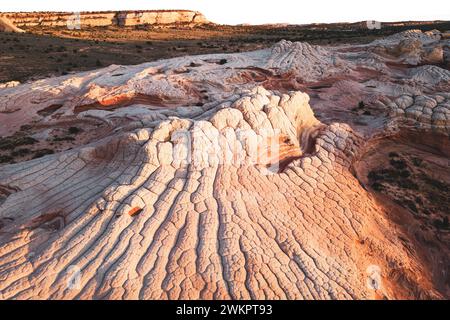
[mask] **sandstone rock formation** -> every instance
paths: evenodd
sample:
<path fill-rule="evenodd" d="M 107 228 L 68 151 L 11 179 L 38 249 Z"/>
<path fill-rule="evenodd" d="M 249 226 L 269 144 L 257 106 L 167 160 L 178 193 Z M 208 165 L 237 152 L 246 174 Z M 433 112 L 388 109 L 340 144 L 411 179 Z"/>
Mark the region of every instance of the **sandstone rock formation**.
<path fill-rule="evenodd" d="M 40 26 L 41 27 L 66 27 L 68 21 L 78 18 L 80 19 L 80 27 L 92 27 L 116 25 L 125 26 L 132 26 L 148 24 L 173 24 L 177 23 L 192 24 L 204 24 L 209 22 L 202 13 L 194 11 L 184 10 L 155 10 L 153 11 L 121 11 L 115 12 L 111 11 L 99 12 L 82 12 L 78 14 L 67 12 L 48 12 L 18 13 L 4 13 L 3 16 L 9 19 L 15 26 L 24 28 Z"/>
<path fill-rule="evenodd" d="M 379 44 L 322 48 L 307 44 L 282 41 L 272 48 L 253 52 L 182 57 L 134 66 L 117 66 L 0 89 L 0 122 L 9 124 L 0 128 L 1 136 L 13 135 L 24 127 L 43 145 L 55 131 L 75 125 L 84 130 L 83 140 L 77 140 L 65 151 L 0 168 L 0 298 L 103 299 L 319 299 L 448 298 L 448 291 L 421 252 L 425 249 L 393 220 L 394 210 L 389 210 L 358 179 L 355 168 L 370 144 L 404 129 L 440 134 L 449 132 L 449 102 L 447 70 L 432 65 L 434 81 L 423 83 L 424 75 L 407 68 L 390 68 L 393 59 L 374 50 Z M 388 39 L 382 44 L 392 48 L 411 35 L 404 33 Z M 420 41 L 430 36 L 414 34 Z"/>
<path fill-rule="evenodd" d="M 24 31 L 13 24 L 9 19 L 4 16 L 0 15 L 0 32 L 16 32 L 20 33 L 24 32 Z"/>
<path fill-rule="evenodd" d="M 443 47 L 444 43 L 439 41 L 442 36 L 436 31 L 432 31 L 423 33 L 419 30 L 410 30 L 383 39 L 374 41 L 372 44 L 377 46 L 373 49 L 378 53 L 383 53 L 397 58 L 399 62 L 401 62 L 412 65 L 425 64 L 436 64 L 443 63 L 444 59 L 444 52 Z"/>

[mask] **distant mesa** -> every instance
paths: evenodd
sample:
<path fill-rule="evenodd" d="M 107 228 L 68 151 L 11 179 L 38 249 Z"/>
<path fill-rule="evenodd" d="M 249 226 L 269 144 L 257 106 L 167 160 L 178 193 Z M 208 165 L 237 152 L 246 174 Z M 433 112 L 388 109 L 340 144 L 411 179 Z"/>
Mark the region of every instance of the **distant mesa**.
<path fill-rule="evenodd" d="M 8 25 L 8 29 L 15 28 L 21 30 L 17 28 L 42 27 L 66 27 L 68 21 L 73 21 L 75 15 L 80 21 L 80 25 L 86 27 L 110 26 L 114 25 L 123 26 L 133 26 L 149 24 L 150 25 L 189 24 L 206 24 L 210 23 L 202 13 L 196 11 L 184 10 L 155 10 L 151 11 L 113 11 L 91 12 L 82 12 L 78 13 L 68 12 L 15 12 L 5 13 L 1 15 L 0 26 L 1 31 L 3 24 Z M 3 20 L 7 20 L 4 24 Z"/>

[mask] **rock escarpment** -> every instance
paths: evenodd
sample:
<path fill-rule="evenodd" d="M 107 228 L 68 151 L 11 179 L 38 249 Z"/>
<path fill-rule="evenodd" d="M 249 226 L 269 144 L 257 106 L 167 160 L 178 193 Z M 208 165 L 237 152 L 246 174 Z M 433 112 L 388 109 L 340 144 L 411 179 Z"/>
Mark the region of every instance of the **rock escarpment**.
<path fill-rule="evenodd" d="M 9 19 L 5 17 L 0 14 L 0 32 L 16 32 L 20 33 L 24 32 L 24 31 L 13 24 Z"/>
<path fill-rule="evenodd" d="M 186 10 L 163 10 L 147 11 L 127 11 L 83 12 L 79 13 L 61 12 L 45 12 L 23 13 L 3 13 L 2 15 L 7 18 L 17 27 L 21 27 L 25 28 L 32 27 L 66 27 L 69 20 L 72 23 L 74 19 L 80 19 L 80 26 L 91 27 L 116 25 L 123 26 L 132 26 L 150 24 L 174 24 L 178 23 L 185 24 L 202 24 L 209 23 L 205 16 L 199 12 Z"/>
<path fill-rule="evenodd" d="M 26 130 L 39 143 L 56 143 L 52 135 L 70 126 L 83 130 L 83 139 L 75 139 L 66 151 L 0 167 L 0 298 L 197 299 L 314 299 L 444 298 L 448 295 L 431 272 L 430 264 L 419 254 L 423 248 L 393 221 L 394 210 L 389 210 L 355 177 L 354 167 L 371 141 L 401 129 L 449 132 L 446 70 L 438 67 L 439 81 L 424 84 L 415 76 L 420 67 L 390 68 L 392 61 L 399 58 L 378 53 L 374 49 L 378 44 L 324 48 L 283 41 L 272 48 L 248 53 L 205 55 L 162 60 L 137 66 L 117 66 L 0 89 L 0 121 L 9 125 L 1 128 L 1 135 L 13 137 L 2 142 L 5 149 Z M 438 40 L 424 46 L 441 45 Z"/>

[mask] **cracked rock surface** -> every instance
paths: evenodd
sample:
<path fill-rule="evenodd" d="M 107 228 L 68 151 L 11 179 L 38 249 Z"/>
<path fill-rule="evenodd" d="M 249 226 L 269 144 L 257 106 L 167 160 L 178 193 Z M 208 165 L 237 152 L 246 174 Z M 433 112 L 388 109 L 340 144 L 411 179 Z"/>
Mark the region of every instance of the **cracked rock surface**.
<path fill-rule="evenodd" d="M 104 69 L 0 88 L 0 134 L 8 138 L 20 130 L 31 132 L 39 145 L 49 143 L 49 136 L 70 126 L 83 129 L 69 147 L 44 157 L 0 165 L 0 299 L 349 299 L 448 298 L 448 287 L 438 286 L 429 264 L 420 254 L 422 247 L 413 240 L 405 244 L 406 234 L 392 218 L 391 213 L 358 178 L 354 168 L 371 142 L 407 130 L 443 135 L 449 132 L 449 71 L 436 65 L 418 66 L 397 52 L 402 44 L 410 51 L 410 39 L 420 43 L 412 48 L 429 51 L 442 45 L 438 32 L 408 31 L 367 45 L 332 47 L 320 47 L 283 41 L 271 48 L 254 52 L 183 57 L 133 66 L 110 66 Z"/>

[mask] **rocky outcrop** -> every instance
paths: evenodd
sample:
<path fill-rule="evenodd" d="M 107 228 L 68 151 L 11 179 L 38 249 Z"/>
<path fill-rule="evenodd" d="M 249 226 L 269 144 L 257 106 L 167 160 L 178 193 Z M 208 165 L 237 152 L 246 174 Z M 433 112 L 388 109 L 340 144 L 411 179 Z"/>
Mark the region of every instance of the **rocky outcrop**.
<path fill-rule="evenodd" d="M 284 72 L 293 72 L 302 75 L 303 79 L 309 81 L 318 80 L 322 78 L 332 76 L 334 72 L 338 70 L 342 73 L 347 71 L 345 64 L 338 56 L 333 54 L 323 47 L 311 45 L 307 43 L 293 42 L 283 40 L 273 46 L 271 54 L 268 60 L 267 68 L 274 68 L 282 70 Z"/>
<path fill-rule="evenodd" d="M 68 22 L 74 24 L 79 17 L 80 27 L 91 27 L 117 25 L 122 26 L 132 26 L 150 24 L 159 24 L 163 25 L 180 23 L 183 24 L 202 24 L 209 23 L 203 14 L 194 11 L 182 10 L 158 10 L 154 11 L 140 11 L 98 12 L 83 12 L 79 13 L 61 12 L 46 12 L 24 13 L 4 13 L 3 15 L 11 21 L 15 26 L 24 28 L 40 26 L 43 27 L 66 27 Z"/>
<path fill-rule="evenodd" d="M 277 95 L 260 87 L 222 101 L 211 116 L 202 116 L 196 120 L 175 118 L 160 122 L 153 128 L 143 127 L 70 152 L 4 168 L 0 175 L 1 183 L 22 191 L 10 194 L 0 209 L 0 216 L 5 219 L 14 211 L 13 221 L 2 228 L 5 233 L 0 250 L 2 260 L 0 292 L 3 298 L 63 298 L 224 299 L 277 298 L 300 299 L 345 299 L 374 297 L 363 273 L 370 263 L 364 259 L 365 246 L 355 244 L 363 240 L 384 251 L 375 251 L 378 259 L 388 259 L 391 264 L 406 263 L 413 268 L 414 264 L 383 220 L 379 219 L 380 210 L 368 197 L 348 170 L 361 141 L 347 125 L 335 124 L 324 127 L 314 118 L 305 93 Z M 283 171 L 271 170 L 273 164 L 286 158 L 299 159 L 286 165 Z M 71 287 L 73 276 L 80 278 Z M 40 188 L 45 185 L 45 198 Z M 74 267 L 80 272 L 74 275 Z"/>
<path fill-rule="evenodd" d="M 441 83 L 450 83 L 450 71 L 446 69 L 441 68 L 437 66 L 430 65 L 426 65 L 416 68 L 412 68 L 408 73 L 412 80 L 424 84 L 433 84 L 435 85 Z"/>
<path fill-rule="evenodd" d="M 431 272 L 446 262 L 424 259 L 418 229 L 412 237 L 396 223 L 395 215 L 404 210 L 379 198 L 355 177 L 355 162 L 362 173 L 361 155 L 372 144 L 402 129 L 431 133 L 449 131 L 449 95 L 442 92 L 450 81 L 436 65 L 421 73 L 439 76 L 441 81 L 422 83 L 424 77 L 408 68 L 391 67 L 395 58 L 381 56 L 373 51 L 376 44 L 324 48 L 283 41 L 268 49 L 253 52 L 191 56 L 157 61 L 135 66 L 110 66 L 102 69 L 0 89 L 0 115 L 2 142 L 0 151 L 14 149 L 14 144 L 36 143 L 49 148 L 62 139 L 54 133 L 77 131 L 83 138 L 69 136 L 71 143 L 64 151 L 0 166 L 0 298 L 93 299 L 354 299 L 446 298 L 449 289 Z M 399 43 L 385 44 L 390 49 Z M 399 174 L 408 179 L 404 169 Z"/>
<path fill-rule="evenodd" d="M 440 40 L 442 36 L 440 31 L 435 30 L 424 32 L 420 30 L 408 30 L 380 39 L 378 39 L 372 42 L 371 45 L 375 45 L 392 46 L 398 45 L 401 41 L 410 40 L 415 40 L 419 41 L 423 44 L 427 44 L 434 43 Z"/>
<path fill-rule="evenodd" d="M 15 81 L 9 81 L 11 82 L 1 83 L 0 84 L 0 89 L 5 88 L 10 88 L 15 87 L 21 84 L 19 83 L 21 82 Z"/>
<path fill-rule="evenodd" d="M 435 95 L 422 95 L 418 96 L 406 95 L 402 95 L 393 101 L 389 101 L 386 105 L 391 109 L 393 113 L 401 119 L 404 117 L 409 120 L 415 126 L 421 126 L 438 131 L 442 131 L 445 133 L 450 132 L 450 93 L 440 93 Z"/>
<path fill-rule="evenodd" d="M 0 13 L 0 32 L 16 32 L 20 33 L 24 32 L 24 31 L 13 24 L 9 19 L 4 16 L 3 17 Z"/>
<path fill-rule="evenodd" d="M 444 62 L 444 53 L 443 44 L 439 43 L 441 36 L 439 32 L 435 31 L 426 32 L 424 33 L 419 30 L 412 30 L 404 32 L 383 39 L 375 40 L 372 44 L 377 46 L 373 50 L 380 54 L 389 55 L 395 57 L 400 62 L 412 65 L 425 64 L 440 64 Z"/>

